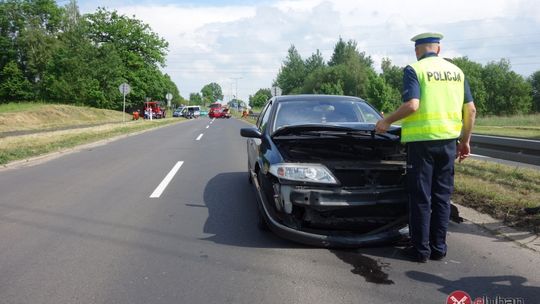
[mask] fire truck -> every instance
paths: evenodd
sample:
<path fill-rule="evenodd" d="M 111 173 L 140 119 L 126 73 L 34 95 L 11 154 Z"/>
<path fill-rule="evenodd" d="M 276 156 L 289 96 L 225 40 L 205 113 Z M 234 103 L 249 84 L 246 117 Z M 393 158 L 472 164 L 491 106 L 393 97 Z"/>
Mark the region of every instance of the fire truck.
<path fill-rule="evenodd" d="M 144 105 L 142 113 L 144 113 L 144 118 L 146 119 L 150 119 L 150 115 L 152 115 L 152 118 L 156 118 L 157 119 L 166 117 L 166 109 L 162 106 L 160 102 L 154 101 L 147 101 L 149 102 L 144 102 Z"/>

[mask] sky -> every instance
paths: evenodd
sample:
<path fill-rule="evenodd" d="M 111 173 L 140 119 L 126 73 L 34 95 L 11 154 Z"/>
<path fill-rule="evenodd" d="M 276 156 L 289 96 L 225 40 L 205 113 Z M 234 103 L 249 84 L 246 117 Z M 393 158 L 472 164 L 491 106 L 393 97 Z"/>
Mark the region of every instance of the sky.
<path fill-rule="evenodd" d="M 270 88 L 277 75 L 290 46 L 294 45 L 304 59 L 319 49 L 326 61 L 330 59 L 334 47 L 339 38 L 356 41 L 359 49 L 372 57 L 379 72 L 382 58 L 389 58 L 394 65 L 403 67 L 416 60 L 414 53 L 414 45 L 409 39 L 417 34 L 428 31 L 442 32 L 445 36 L 441 43 L 441 55 L 445 57 L 467 56 L 471 60 L 484 64 L 504 58 L 510 60 L 513 70 L 526 78 L 540 68 L 540 0 L 500 0 L 482 1 L 462 0 L 444 1 L 412 0 L 408 1 L 396 0 L 269 0 L 259 1 L 235 0 L 225 1 L 213 0 L 187 1 L 159 0 L 134 0 L 128 1 L 78 0 L 81 13 L 92 13 L 100 6 L 141 20 L 149 25 L 154 32 L 169 42 L 167 60 L 163 72 L 169 74 L 184 98 L 189 98 L 190 93 L 199 92 L 204 85 L 215 81 L 222 87 L 225 102 L 236 96 L 245 101 L 260 88 Z M 61 6 L 69 1 L 57 1 Z"/>

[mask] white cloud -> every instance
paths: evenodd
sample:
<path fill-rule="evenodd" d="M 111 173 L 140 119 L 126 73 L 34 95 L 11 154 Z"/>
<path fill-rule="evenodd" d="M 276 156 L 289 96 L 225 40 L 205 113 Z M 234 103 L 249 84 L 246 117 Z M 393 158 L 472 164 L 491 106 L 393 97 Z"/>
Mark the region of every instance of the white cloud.
<path fill-rule="evenodd" d="M 270 87 L 291 44 L 295 45 L 305 59 L 319 48 L 328 61 L 338 37 L 357 41 L 360 50 L 373 57 L 377 66 L 383 57 L 389 57 L 394 64 L 403 66 L 415 59 L 410 38 L 421 31 L 439 31 L 445 34 L 443 41 L 443 56 L 466 56 L 482 63 L 504 57 L 510 59 L 516 71 L 526 75 L 540 68 L 540 57 L 533 48 L 540 43 L 540 4 L 533 0 L 495 0 L 488 2 L 461 0 L 443 2 L 428 0 L 402 1 L 398 0 L 376 1 L 336 0 L 319 1 L 307 0 L 278 0 L 264 5 L 240 6 L 216 6 L 144 5 L 115 7 L 119 12 L 130 16 L 134 14 L 170 43 L 166 72 L 170 74 L 184 97 L 188 97 L 190 92 L 197 92 L 208 82 L 218 82 L 225 92 L 231 92 L 234 82 L 231 78 L 238 77 L 238 94 L 244 99 L 261 87 Z"/>

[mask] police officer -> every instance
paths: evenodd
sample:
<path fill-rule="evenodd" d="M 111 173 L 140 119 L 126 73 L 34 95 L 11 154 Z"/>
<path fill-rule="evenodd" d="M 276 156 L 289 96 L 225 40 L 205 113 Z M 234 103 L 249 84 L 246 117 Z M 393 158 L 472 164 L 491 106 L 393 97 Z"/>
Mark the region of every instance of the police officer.
<path fill-rule="evenodd" d="M 385 133 L 393 122 L 403 119 L 401 140 L 407 146 L 407 178 L 409 197 L 409 223 L 412 246 L 405 249 L 403 253 L 411 260 L 424 263 L 429 259 L 441 261 L 447 254 L 446 236 L 450 213 L 450 200 L 454 183 L 454 161 L 456 157 L 461 161 L 470 155 L 470 140 L 476 112 L 469 86 L 461 69 L 450 62 L 438 56 L 440 49 L 440 41 L 444 36 L 439 33 L 424 33 L 411 38 L 415 43 L 415 52 L 418 61 L 407 66 L 404 70 L 403 82 L 402 105 L 393 113 L 378 121 L 376 125 L 376 133 Z"/>

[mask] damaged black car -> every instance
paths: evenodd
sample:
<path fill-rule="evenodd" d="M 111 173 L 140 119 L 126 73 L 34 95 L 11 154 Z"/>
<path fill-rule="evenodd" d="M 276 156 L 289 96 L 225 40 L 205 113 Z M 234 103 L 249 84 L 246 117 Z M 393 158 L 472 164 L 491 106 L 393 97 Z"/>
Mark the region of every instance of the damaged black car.
<path fill-rule="evenodd" d="M 278 235 L 304 244 L 327 247 L 358 247 L 402 240 L 408 236 L 407 196 L 405 188 L 406 155 L 404 147 L 400 142 L 400 128 L 394 125 L 386 134 L 374 134 L 375 123 L 382 118 L 380 113 L 364 100 L 356 97 L 320 95 L 289 95 L 274 97 L 267 102 L 259 117 L 255 128 L 241 128 L 241 135 L 248 138 L 247 145 L 249 177 L 256 191 L 261 228 L 268 228 Z"/>

